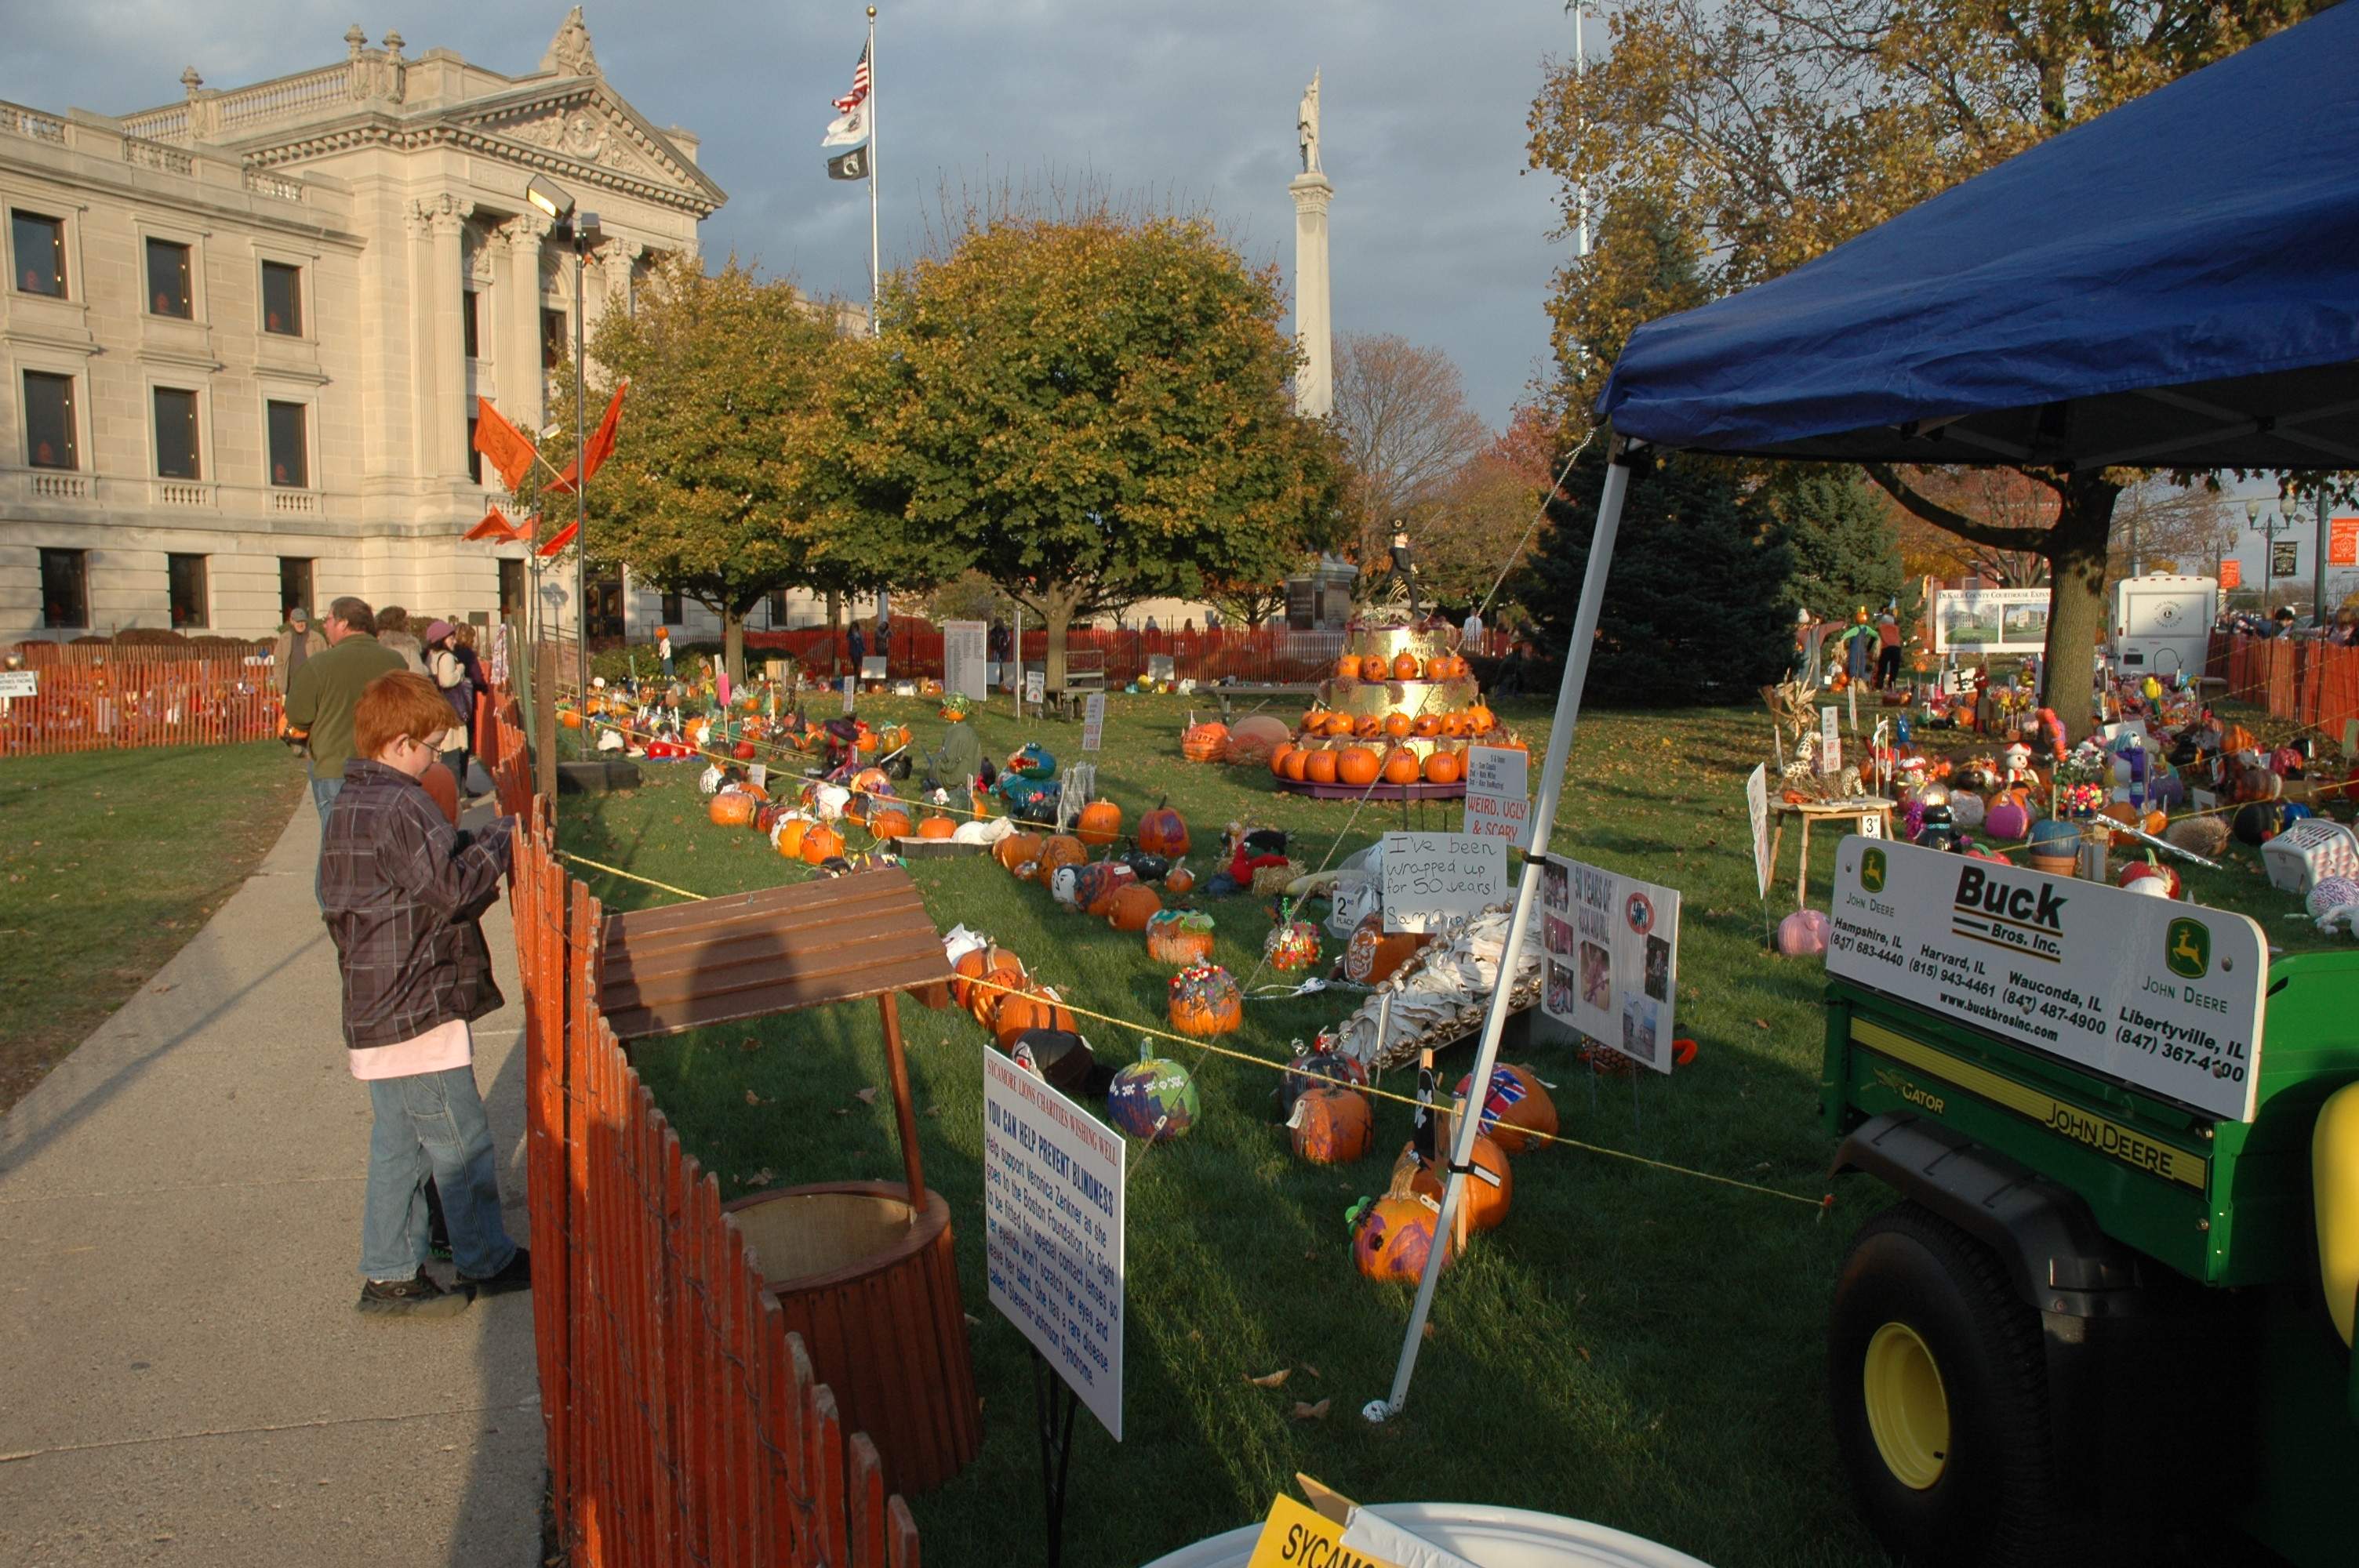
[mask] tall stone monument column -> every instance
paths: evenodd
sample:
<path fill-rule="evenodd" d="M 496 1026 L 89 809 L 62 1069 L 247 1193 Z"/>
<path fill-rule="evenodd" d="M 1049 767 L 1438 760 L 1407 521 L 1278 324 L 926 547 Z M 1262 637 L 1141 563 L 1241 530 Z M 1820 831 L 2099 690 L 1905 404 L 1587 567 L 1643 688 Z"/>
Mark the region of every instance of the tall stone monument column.
<path fill-rule="evenodd" d="M 1321 168 L 1320 138 L 1320 79 L 1316 72 L 1298 110 L 1298 136 L 1304 170 L 1290 181 L 1288 189 L 1296 209 L 1295 316 L 1298 338 L 1305 361 L 1296 376 L 1297 412 L 1309 416 L 1326 416 L 1332 409 L 1332 361 L 1327 213 L 1333 190 Z"/>

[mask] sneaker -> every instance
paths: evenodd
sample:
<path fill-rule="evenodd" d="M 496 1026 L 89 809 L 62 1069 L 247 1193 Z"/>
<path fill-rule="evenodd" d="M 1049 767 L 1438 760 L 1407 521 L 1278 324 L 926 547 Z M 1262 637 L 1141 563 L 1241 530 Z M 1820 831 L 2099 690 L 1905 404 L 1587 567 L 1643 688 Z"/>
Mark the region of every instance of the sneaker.
<path fill-rule="evenodd" d="M 518 1246 L 507 1264 L 495 1275 L 480 1279 L 460 1274 L 457 1279 L 462 1287 L 472 1288 L 477 1295 L 489 1296 L 530 1290 L 531 1284 L 531 1260 L 527 1248 Z"/>
<path fill-rule="evenodd" d="M 467 1310 L 471 1297 L 463 1291 L 444 1291 L 421 1268 L 412 1280 L 366 1281 L 356 1305 L 359 1312 L 370 1315 L 414 1317 L 449 1317 Z"/>

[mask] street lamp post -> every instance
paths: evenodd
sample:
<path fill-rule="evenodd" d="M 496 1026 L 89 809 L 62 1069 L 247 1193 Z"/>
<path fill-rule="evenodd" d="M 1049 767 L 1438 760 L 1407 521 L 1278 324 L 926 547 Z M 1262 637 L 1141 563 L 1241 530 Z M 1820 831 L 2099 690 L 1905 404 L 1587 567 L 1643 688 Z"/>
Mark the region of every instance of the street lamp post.
<path fill-rule="evenodd" d="M 555 236 L 570 243 L 575 263 L 573 293 L 574 390 L 576 437 L 573 487 L 577 512 L 575 527 L 577 618 L 577 698 L 586 714 L 590 685 L 587 646 L 590 602 L 587 591 L 585 349 L 584 344 L 584 274 L 586 252 L 599 242 L 600 226 L 597 213 L 578 211 L 573 197 L 555 182 L 536 175 L 527 184 L 526 199 L 556 224 Z"/>
<path fill-rule="evenodd" d="M 2248 499 L 2245 503 L 2248 529 L 2263 534 L 2265 542 L 2264 598 L 2274 598 L 2274 584 L 2277 578 L 2273 545 L 2278 535 L 2291 531 L 2299 524 L 2291 514 L 2288 498 L 2281 492 L 2275 504 L 2257 499 Z"/>

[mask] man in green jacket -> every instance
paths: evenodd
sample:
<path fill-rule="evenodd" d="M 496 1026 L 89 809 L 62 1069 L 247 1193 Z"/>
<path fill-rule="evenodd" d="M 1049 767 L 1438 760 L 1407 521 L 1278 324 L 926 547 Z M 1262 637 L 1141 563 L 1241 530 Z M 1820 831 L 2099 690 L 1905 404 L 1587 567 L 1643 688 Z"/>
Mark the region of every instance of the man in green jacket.
<path fill-rule="evenodd" d="M 366 601 L 347 595 L 332 600 L 321 624 L 329 646 L 306 659 L 290 680 L 285 708 L 285 739 L 307 750 L 312 796 L 323 825 L 342 783 L 345 764 L 353 754 L 354 712 L 363 691 L 376 676 L 408 667 L 400 654 L 377 643 L 373 609 Z"/>

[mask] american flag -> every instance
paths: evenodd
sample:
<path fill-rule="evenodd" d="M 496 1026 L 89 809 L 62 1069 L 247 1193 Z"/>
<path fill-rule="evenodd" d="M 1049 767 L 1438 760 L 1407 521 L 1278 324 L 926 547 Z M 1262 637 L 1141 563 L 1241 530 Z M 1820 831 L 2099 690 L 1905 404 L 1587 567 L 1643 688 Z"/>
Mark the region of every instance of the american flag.
<path fill-rule="evenodd" d="M 855 67 L 852 89 L 846 96 L 836 98 L 832 102 L 840 114 L 849 114 L 864 102 L 870 92 L 871 81 L 868 46 L 864 45 Z"/>

